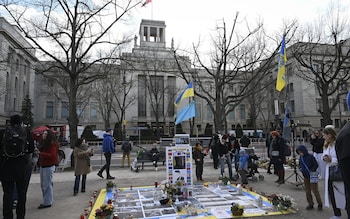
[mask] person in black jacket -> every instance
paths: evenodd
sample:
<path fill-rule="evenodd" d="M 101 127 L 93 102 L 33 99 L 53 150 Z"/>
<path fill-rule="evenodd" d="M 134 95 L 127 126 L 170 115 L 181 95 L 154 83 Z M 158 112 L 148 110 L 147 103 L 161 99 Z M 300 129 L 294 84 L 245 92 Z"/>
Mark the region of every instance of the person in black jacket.
<path fill-rule="evenodd" d="M 218 149 L 219 147 L 219 157 L 221 169 L 221 175 L 222 177 L 224 176 L 225 162 L 228 166 L 229 173 L 229 177 L 232 181 L 233 180 L 232 165 L 231 157 L 230 153 L 231 147 L 230 143 L 227 141 L 228 137 L 225 133 L 222 137 L 221 142 L 220 140 L 217 144 Z"/>
<path fill-rule="evenodd" d="M 234 164 L 236 172 L 238 172 L 239 164 L 240 154 L 239 156 L 240 146 L 239 142 L 234 133 L 232 133 L 229 137 L 229 141 L 231 145 L 231 160 L 234 160 Z"/>
<path fill-rule="evenodd" d="M 314 204 L 312 194 L 313 193 L 315 197 L 318 204 L 318 210 L 322 210 L 322 202 L 318 187 L 318 183 L 311 183 L 310 180 L 310 172 L 314 172 L 318 169 L 318 164 L 316 160 L 313 155 L 309 154 L 307 148 L 303 145 L 299 145 L 296 149 L 297 154 L 300 155 L 299 162 L 299 168 L 304 178 L 304 184 L 308 205 L 305 210 L 310 210 L 314 208 L 313 206 Z"/>
<path fill-rule="evenodd" d="M 278 176 L 278 178 L 275 182 L 279 184 L 283 184 L 285 182 L 284 180 L 285 176 L 285 172 L 283 164 L 285 163 L 286 159 L 284 155 L 285 154 L 284 150 L 285 140 L 281 137 L 279 132 L 277 131 L 272 131 L 271 133 L 272 137 L 271 150 L 271 163 L 273 164 Z"/>
<path fill-rule="evenodd" d="M 319 130 L 316 130 L 311 136 L 310 142 L 312 146 L 313 155 L 318 163 L 318 170 L 320 177 L 320 179 L 324 179 L 325 177 L 325 173 L 326 163 L 322 160 L 323 152 L 324 140 Z"/>
<path fill-rule="evenodd" d="M 220 142 L 218 134 L 214 134 L 209 143 L 209 146 L 211 150 L 211 155 L 213 160 L 213 164 L 215 169 L 218 169 L 219 162 L 218 153 L 219 150 L 218 145 L 219 140 Z"/>
<path fill-rule="evenodd" d="M 204 158 L 205 154 L 202 152 L 203 148 L 201 144 L 197 142 L 193 152 L 193 155 L 192 155 L 195 162 L 196 168 L 196 173 L 197 181 L 203 181 L 202 174 L 203 176 L 203 172 Z"/>
<path fill-rule="evenodd" d="M 13 213 L 13 206 L 14 186 L 16 186 L 18 197 L 16 208 L 17 219 L 25 219 L 25 213 L 26 197 L 32 169 L 32 166 L 30 154 L 34 152 L 34 142 L 31 133 L 27 128 L 27 138 L 26 136 L 27 141 L 26 152 L 22 155 L 18 157 L 6 157 L 3 153 L 3 149 L 4 145 L 2 139 L 0 142 L 1 163 L 0 164 L 0 178 L 3 190 L 3 219 L 10 219 L 14 218 Z M 19 115 L 13 115 L 10 119 L 10 126 L 21 126 L 22 120 Z M 4 130 L 1 130 L 0 136 L 3 136 Z"/>
<path fill-rule="evenodd" d="M 335 144 L 335 149 L 338 161 L 338 164 L 340 168 L 344 184 L 346 202 L 346 206 L 345 208 L 349 219 L 350 217 L 350 171 L 346 168 L 349 168 L 350 164 L 350 149 L 349 145 L 350 139 L 350 121 L 348 121 L 344 127 L 340 130 Z M 350 105 L 349 101 L 347 105 Z"/>

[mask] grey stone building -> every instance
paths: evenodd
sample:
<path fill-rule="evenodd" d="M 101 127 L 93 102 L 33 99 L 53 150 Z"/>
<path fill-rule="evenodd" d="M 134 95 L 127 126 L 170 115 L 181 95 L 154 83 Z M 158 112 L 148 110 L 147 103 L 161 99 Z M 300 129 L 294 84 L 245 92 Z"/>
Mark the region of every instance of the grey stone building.
<path fill-rule="evenodd" d="M 37 60 L 35 56 L 35 51 L 25 38 L 17 27 L 17 26 L 12 25 L 4 18 L 0 16 L 0 91 L 0 124 L 4 125 L 11 115 L 16 114 L 20 114 L 21 110 L 22 102 L 25 96 L 28 95 L 33 99 L 34 92 L 35 64 Z"/>

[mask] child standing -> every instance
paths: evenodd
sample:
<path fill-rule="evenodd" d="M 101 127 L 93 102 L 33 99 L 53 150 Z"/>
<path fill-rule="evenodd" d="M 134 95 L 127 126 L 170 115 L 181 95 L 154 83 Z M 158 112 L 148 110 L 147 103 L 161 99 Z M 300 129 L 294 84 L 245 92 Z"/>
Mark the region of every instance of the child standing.
<path fill-rule="evenodd" d="M 306 198 L 308 203 L 306 210 L 310 210 L 314 208 L 313 206 L 314 204 L 312 194 L 313 193 L 315 197 L 318 204 L 318 210 L 321 211 L 322 209 L 322 202 L 318 188 L 318 183 L 316 182 L 314 183 L 310 182 L 310 172 L 314 172 L 318 169 L 318 164 L 316 160 L 313 155 L 309 154 L 307 148 L 303 145 L 299 145 L 296 149 L 297 154 L 301 155 L 300 156 L 299 161 L 299 167 L 301 172 L 302 172 L 304 179 L 304 185 L 306 194 Z"/>
<path fill-rule="evenodd" d="M 241 178 L 241 183 L 244 184 L 248 184 L 248 180 L 247 179 L 249 155 L 247 154 L 246 153 L 244 149 L 240 149 L 239 154 L 239 161 L 238 172 Z"/>
<path fill-rule="evenodd" d="M 195 160 L 196 168 L 196 173 L 197 181 L 203 181 L 202 175 L 203 173 L 203 169 L 204 159 L 203 159 L 205 155 L 206 154 L 202 153 L 203 148 L 201 144 L 197 142 L 193 152 L 193 159 Z"/>

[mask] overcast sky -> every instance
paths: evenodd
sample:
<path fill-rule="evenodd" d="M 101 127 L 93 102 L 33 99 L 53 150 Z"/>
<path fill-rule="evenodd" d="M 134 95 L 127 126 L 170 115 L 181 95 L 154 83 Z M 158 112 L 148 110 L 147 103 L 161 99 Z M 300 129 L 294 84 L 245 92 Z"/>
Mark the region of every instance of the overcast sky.
<path fill-rule="evenodd" d="M 166 34 L 167 46 L 170 47 L 171 38 L 174 38 L 175 43 L 175 47 L 188 48 L 194 42 L 199 42 L 199 37 L 203 40 L 210 40 L 208 33 L 214 29 L 216 24 L 224 19 L 226 23 L 231 23 L 237 11 L 240 19 L 247 18 L 253 25 L 259 18 L 263 19 L 265 27 L 269 33 L 273 35 L 283 30 L 283 21 L 290 21 L 296 18 L 300 24 L 317 19 L 320 14 L 324 14 L 330 4 L 331 0 L 292 0 L 288 1 L 272 0 L 178 0 L 152 0 L 152 2 L 139 9 L 139 13 L 135 15 L 135 30 L 137 34 L 141 19 L 146 19 L 163 20 L 166 24 Z M 350 14 L 350 0 L 332 0 L 337 4 L 339 3 L 344 13 Z"/>

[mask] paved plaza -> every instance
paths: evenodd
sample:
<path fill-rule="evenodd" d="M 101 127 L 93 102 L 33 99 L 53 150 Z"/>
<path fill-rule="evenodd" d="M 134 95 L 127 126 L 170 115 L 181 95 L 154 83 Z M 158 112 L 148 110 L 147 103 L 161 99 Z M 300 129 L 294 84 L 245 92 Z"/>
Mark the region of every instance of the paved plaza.
<path fill-rule="evenodd" d="M 74 173 L 72 168 L 67 168 L 62 172 L 57 172 L 54 176 L 54 205 L 50 208 L 37 210 L 37 208 L 42 202 L 42 196 L 40 188 L 40 180 L 38 172 L 33 173 L 27 196 L 27 219 L 38 219 L 51 217 L 49 219 L 78 219 L 83 212 L 94 192 L 104 188 L 107 180 L 99 178 L 96 174 L 97 168 L 87 176 L 87 189 L 86 193 L 80 193 L 76 196 L 73 196 L 73 191 Z M 321 211 L 314 210 L 306 211 L 305 208 L 307 205 L 305 194 L 301 186 L 295 186 L 296 178 L 292 169 L 286 169 L 286 177 L 291 176 L 286 184 L 279 186 L 274 182 L 278 176 L 266 174 L 266 170 L 259 169 L 262 174 L 266 178 L 262 181 L 254 182 L 249 180 L 248 188 L 252 187 L 252 190 L 258 193 L 262 192 L 266 194 L 280 193 L 293 197 L 297 205 L 297 214 L 269 216 L 263 218 L 291 218 L 324 219 L 329 219 L 332 215 L 332 210 L 326 207 Z M 137 173 L 127 168 L 122 168 L 119 166 L 112 167 L 111 174 L 116 177 L 116 181 L 119 187 L 129 188 L 131 186 L 153 186 L 155 181 L 160 182 L 166 178 L 166 170 L 165 166 L 160 165 L 158 171 L 155 171 L 153 167 L 148 163 L 143 170 Z M 203 177 L 204 181 L 213 182 L 217 181 L 220 175 L 220 169 L 213 169 L 212 160 L 206 156 Z M 322 179 L 319 184 L 320 191 L 322 199 L 324 196 L 324 183 Z M 0 200 L 0 212 L 2 212 L 2 198 Z M 343 218 L 347 218 L 345 211 L 342 211 Z M 198 182 L 194 181 L 195 185 Z M 2 189 L 0 195 L 2 196 Z"/>

